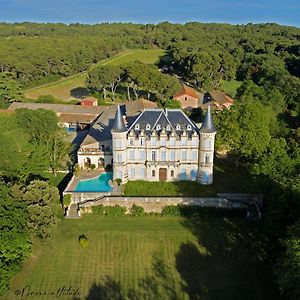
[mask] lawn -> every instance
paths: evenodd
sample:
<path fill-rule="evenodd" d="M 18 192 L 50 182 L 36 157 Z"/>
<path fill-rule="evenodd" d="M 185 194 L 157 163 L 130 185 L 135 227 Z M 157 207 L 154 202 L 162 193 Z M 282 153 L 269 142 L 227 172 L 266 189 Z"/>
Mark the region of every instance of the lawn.
<path fill-rule="evenodd" d="M 59 299 L 125 299 L 125 294 L 131 293 L 129 299 L 220 299 L 227 300 L 277 299 L 269 266 L 264 260 L 264 245 L 260 236 L 258 224 L 239 219 L 207 218 L 187 219 L 176 217 L 161 217 L 157 216 L 137 217 L 126 216 L 117 218 L 88 215 L 79 220 L 62 220 L 55 232 L 53 238 L 44 245 L 35 247 L 34 255 L 25 263 L 21 272 L 12 280 L 11 291 L 2 299 L 21 299 L 15 296 L 16 289 L 21 289 L 27 285 L 35 292 L 50 292 L 64 286 L 80 290 L 80 297 L 59 297 Z M 84 233 L 88 238 L 89 243 L 87 248 L 81 248 L 78 242 L 78 236 Z M 33 297 L 27 299 L 53 299 L 50 297 Z"/>
<path fill-rule="evenodd" d="M 221 81 L 220 89 L 222 90 L 229 95 L 234 98 L 236 95 L 237 89 L 241 86 L 242 82 L 240 81 L 235 80 L 227 81 L 223 81 L 225 80 Z"/>
<path fill-rule="evenodd" d="M 217 196 L 217 193 L 232 192 L 252 192 L 257 193 L 259 190 L 257 184 L 253 183 L 249 175 L 245 169 L 241 167 L 237 168 L 229 161 L 225 159 L 216 159 L 214 163 L 214 181 L 212 185 L 204 186 L 206 185 L 201 185 L 196 182 L 187 181 L 167 182 L 132 181 L 128 182 L 125 186 L 125 190 L 124 192 L 126 196 L 180 196 L 203 197 L 212 197 Z"/>
<path fill-rule="evenodd" d="M 82 72 L 84 73 L 79 73 L 64 79 L 61 79 L 57 81 L 37 87 L 29 89 L 24 91 L 25 97 L 29 99 L 36 99 L 42 95 L 52 95 L 56 98 L 62 100 L 66 100 L 66 101 L 82 97 L 87 95 L 85 83 L 87 72 Z M 161 56 L 165 55 L 165 51 L 161 49 L 152 49 L 148 50 L 138 49 L 129 49 L 115 56 L 108 59 L 103 60 L 95 65 L 119 65 L 123 64 L 137 60 L 147 64 L 153 64 L 158 61 Z"/>

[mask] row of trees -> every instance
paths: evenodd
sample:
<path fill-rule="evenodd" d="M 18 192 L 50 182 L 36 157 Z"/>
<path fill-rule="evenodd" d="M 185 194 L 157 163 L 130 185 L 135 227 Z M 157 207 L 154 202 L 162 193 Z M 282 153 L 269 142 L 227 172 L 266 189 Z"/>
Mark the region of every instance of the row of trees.
<path fill-rule="evenodd" d="M 299 109 L 297 109 L 299 102 L 299 95 L 298 90 L 290 87 L 298 83 L 298 78 L 292 78 L 290 74 L 284 73 L 280 76 L 272 69 L 264 69 L 258 80 L 257 72 L 253 73 L 243 84 L 238 91 L 236 101 L 229 111 L 225 111 L 216 116 L 218 133 L 216 143 L 218 147 L 228 149 L 236 158 L 236 162 L 244 164 L 248 169 L 253 179 L 259 183 L 265 200 L 265 208 L 262 225 L 269 242 L 270 256 L 275 262 L 274 268 L 279 286 L 282 293 L 292 299 L 298 299 L 300 294 L 299 284 L 300 272 L 299 238 L 300 234 L 298 223 L 300 214 L 300 185 L 299 172 L 300 160 L 299 133 L 297 129 L 299 122 Z M 292 270 L 289 268 L 294 264 Z M 278 240 L 283 240 L 279 244 Z"/>
<path fill-rule="evenodd" d="M 0 225 L 0 267 L 1 271 L 0 282 L 0 295 L 8 289 L 10 279 L 18 269 L 21 262 L 31 253 L 32 241 L 37 238 L 43 240 L 49 237 L 59 217 L 62 217 L 62 206 L 58 189 L 47 182 L 47 176 L 51 170 L 55 176 L 58 169 L 65 168 L 69 160 L 68 155 L 71 147 L 65 140 L 65 131 L 58 126 L 58 120 L 55 112 L 44 110 L 33 110 L 21 109 L 12 114 L 1 114 L 0 121 L 0 212 L 1 216 Z"/>
<path fill-rule="evenodd" d="M 137 24 L 100 24 L 92 25 L 70 24 L 42 24 L 30 23 L 10 24 L 0 23 L 0 71 L 12 71 L 22 85 L 30 85 L 68 75 L 88 69 L 92 64 L 110 56 L 126 48 L 138 48 L 160 47 L 167 50 L 171 59 L 170 64 L 174 72 L 195 84 L 199 88 L 205 88 L 218 85 L 220 79 L 232 79 L 237 72 L 242 73 L 240 67 L 247 59 L 248 54 L 260 57 L 273 55 L 281 59 L 290 73 L 295 76 L 299 76 L 297 69 L 299 62 L 299 39 L 299 29 L 275 24 L 241 25 L 236 26 L 223 24 L 204 24 L 193 22 L 182 25 L 164 22 L 156 25 L 150 24 L 145 25 Z"/>
<path fill-rule="evenodd" d="M 149 99 L 152 94 L 156 99 L 160 99 L 164 97 L 171 98 L 180 88 L 180 84 L 177 78 L 173 76 L 161 73 L 156 67 L 139 62 L 136 62 L 121 66 L 106 65 L 93 68 L 88 74 L 87 85 L 90 89 L 95 90 L 102 91 L 106 101 L 107 88 L 111 90 L 112 95 L 112 99 L 115 100 L 115 93 L 120 85 L 126 86 L 127 92 L 127 97 L 129 101 L 132 100 L 131 94 L 133 94 L 135 99 L 137 100 L 141 94 L 142 91 L 147 91 L 147 98 Z"/>

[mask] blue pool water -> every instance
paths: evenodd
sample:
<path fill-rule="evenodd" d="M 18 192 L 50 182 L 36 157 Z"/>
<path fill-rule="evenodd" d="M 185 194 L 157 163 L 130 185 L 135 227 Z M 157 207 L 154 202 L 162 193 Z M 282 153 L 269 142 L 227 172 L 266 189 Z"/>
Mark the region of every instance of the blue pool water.
<path fill-rule="evenodd" d="M 75 189 L 76 192 L 108 192 L 112 191 L 113 188 L 108 184 L 108 181 L 113 179 L 112 173 L 102 173 L 101 175 L 96 178 L 88 180 L 83 180 L 78 183 Z"/>

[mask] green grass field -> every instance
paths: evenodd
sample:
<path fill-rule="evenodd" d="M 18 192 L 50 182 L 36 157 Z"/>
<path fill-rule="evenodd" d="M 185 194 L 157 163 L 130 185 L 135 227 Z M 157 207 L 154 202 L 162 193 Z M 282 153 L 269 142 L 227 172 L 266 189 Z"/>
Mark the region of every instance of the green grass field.
<path fill-rule="evenodd" d="M 78 97 L 85 95 L 86 91 L 85 87 L 85 83 L 87 72 L 82 72 L 84 73 L 79 73 L 64 79 L 61 79 L 57 81 L 37 87 L 29 89 L 24 91 L 25 97 L 29 99 L 36 99 L 42 95 L 53 95 L 55 98 L 68 101 L 69 100 L 76 99 L 78 93 Z M 152 49 L 148 50 L 136 49 L 131 49 L 123 52 L 113 57 L 103 60 L 96 65 L 119 65 L 123 64 L 137 60 L 147 64 L 153 64 L 158 61 L 161 56 L 165 55 L 165 51 L 161 49 Z"/>
<path fill-rule="evenodd" d="M 234 98 L 236 95 L 237 89 L 241 86 L 242 82 L 240 81 L 234 80 L 228 81 L 224 81 L 224 79 L 221 83 L 220 88 L 222 90 L 229 95 Z"/>
<path fill-rule="evenodd" d="M 24 265 L 22 271 L 12 280 L 11 291 L 1 299 L 22 299 L 14 295 L 17 289 L 21 290 L 28 285 L 32 292 L 52 292 L 63 286 L 79 288 L 81 296 L 77 297 L 59 297 L 59 299 L 187 299 L 216 299 L 231 300 L 276 299 L 271 273 L 268 263 L 264 262 L 264 245 L 260 236 L 258 225 L 241 219 L 206 218 L 188 219 L 176 217 L 161 217 L 157 216 L 139 217 L 126 216 L 117 218 L 88 215 L 78 220 L 62 220 L 55 232 L 53 238 L 43 246 L 36 247 L 33 255 Z M 79 247 L 78 236 L 84 233 L 88 238 L 89 244 L 87 248 Z M 27 299 L 53 299 L 53 297 L 31 296 Z"/>
<path fill-rule="evenodd" d="M 195 182 L 187 181 L 164 182 L 132 181 L 128 182 L 125 186 L 125 196 L 180 196 L 203 197 L 212 197 L 217 195 L 217 193 L 232 192 L 239 192 L 243 193 L 247 192 L 251 192 L 255 193 L 259 192 L 258 186 L 253 182 L 245 169 L 241 167 L 237 168 L 229 161 L 225 159 L 215 159 L 214 166 L 214 181 L 212 185 L 204 186 Z"/>

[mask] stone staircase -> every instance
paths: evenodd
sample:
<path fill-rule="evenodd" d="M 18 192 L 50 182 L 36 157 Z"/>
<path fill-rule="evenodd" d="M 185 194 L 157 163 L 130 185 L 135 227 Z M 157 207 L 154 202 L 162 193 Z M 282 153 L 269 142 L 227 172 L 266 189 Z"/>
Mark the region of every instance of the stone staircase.
<path fill-rule="evenodd" d="M 66 211 L 65 218 L 70 219 L 76 219 L 81 217 L 78 205 L 77 203 L 72 203 L 68 208 Z"/>

